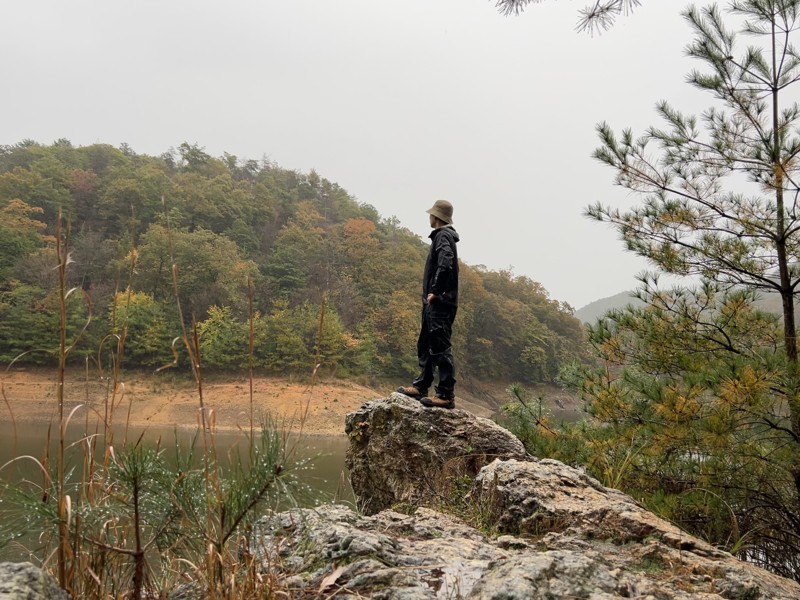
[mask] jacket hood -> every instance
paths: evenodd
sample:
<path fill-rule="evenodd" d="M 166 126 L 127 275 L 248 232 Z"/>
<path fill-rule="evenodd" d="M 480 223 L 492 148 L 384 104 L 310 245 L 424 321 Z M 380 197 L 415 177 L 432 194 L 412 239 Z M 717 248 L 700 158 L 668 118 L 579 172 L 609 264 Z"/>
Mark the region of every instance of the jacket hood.
<path fill-rule="evenodd" d="M 429 237 L 433 238 L 436 233 L 440 231 L 444 231 L 448 233 L 452 237 L 455 242 L 461 241 L 459 235 L 452 225 L 446 225 L 440 228 L 435 229 L 430 233 Z"/>

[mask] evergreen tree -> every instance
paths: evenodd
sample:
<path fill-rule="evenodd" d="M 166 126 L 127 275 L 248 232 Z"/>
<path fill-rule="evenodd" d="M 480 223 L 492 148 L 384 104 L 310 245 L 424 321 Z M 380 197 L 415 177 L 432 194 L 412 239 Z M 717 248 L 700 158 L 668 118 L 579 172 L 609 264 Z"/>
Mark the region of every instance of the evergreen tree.
<path fill-rule="evenodd" d="M 800 82 L 800 58 L 793 44 L 799 23 L 800 0 L 735 0 L 724 14 L 717 6 L 684 12 L 696 38 L 686 50 L 706 68 L 692 72 L 688 79 L 693 86 L 711 93 L 719 103 L 698 118 L 685 115 L 663 101 L 657 107 L 666 127 L 649 129 L 638 139 L 628 129 L 618 138 L 606 123 L 597 127 L 603 144 L 594 155 L 617 171 L 616 182 L 643 197 L 643 204 L 626 212 L 596 204 L 588 209 L 589 216 L 616 226 L 629 250 L 645 257 L 663 273 L 698 278 L 703 283 L 695 290 L 658 291 L 655 278 L 646 277 L 640 295 L 647 307 L 610 315 L 594 329 L 592 339 L 610 368 L 588 383 L 595 414 L 610 426 L 609 453 L 628 447 L 627 461 L 638 473 L 657 480 L 680 482 L 674 489 L 682 493 L 705 482 L 741 523 L 749 523 L 747 556 L 783 574 L 799 577 L 800 531 L 800 379 L 794 306 L 799 277 L 800 222 L 797 210 L 800 140 L 797 134 L 800 107 L 791 100 L 792 88 Z M 750 307 L 758 293 L 776 292 L 782 300 L 781 330 Z M 744 34 L 756 41 L 740 52 L 738 42 Z M 686 524 L 703 518 L 696 504 Z"/>

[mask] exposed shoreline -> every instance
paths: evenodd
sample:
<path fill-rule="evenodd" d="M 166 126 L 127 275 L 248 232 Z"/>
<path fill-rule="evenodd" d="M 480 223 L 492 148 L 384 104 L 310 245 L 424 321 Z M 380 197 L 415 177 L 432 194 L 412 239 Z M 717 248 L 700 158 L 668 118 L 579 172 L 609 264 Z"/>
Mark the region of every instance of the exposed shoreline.
<path fill-rule="evenodd" d="M 122 371 L 114 391 L 111 379 L 74 367 L 67 374 L 64 392 L 64 415 L 71 415 L 71 421 L 85 421 L 87 414 L 91 422 L 102 422 L 110 412 L 113 399 L 113 425 L 119 427 L 126 423 L 133 428 L 168 428 L 193 429 L 199 425 L 200 395 L 191 374 L 167 371 L 163 372 Z M 274 377 L 259 375 L 252 379 L 252 413 L 257 428 L 263 414 L 268 413 L 279 426 L 295 434 L 301 432 L 306 435 L 343 436 L 345 416 L 361 407 L 364 402 L 388 396 L 402 381 L 372 387 L 347 380 L 323 378 L 311 384 L 299 377 Z M 56 423 L 58 370 L 52 368 L 14 366 L 0 370 L 0 423 Z M 251 409 L 250 380 L 244 373 L 207 373 L 203 382 L 203 404 L 217 431 L 249 430 Z M 482 383 L 469 380 L 459 384 L 456 405 L 480 417 L 491 417 L 508 398 L 504 382 Z M 546 396 L 552 409 L 576 415 L 580 412 L 580 399 L 552 386 L 530 390 L 538 396 Z"/>
<path fill-rule="evenodd" d="M 71 420 L 83 422 L 88 417 L 90 421 L 103 421 L 109 414 L 115 426 L 127 425 L 136 429 L 147 427 L 193 429 L 199 424 L 200 395 L 194 382 L 183 376 L 130 372 L 121 375 L 114 391 L 111 381 L 74 370 L 68 374 L 64 390 L 64 415 L 72 413 Z M 344 435 L 344 417 L 366 401 L 385 396 L 386 392 L 342 380 L 324 380 L 311 385 L 289 379 L 258 376 L 252 380 L 252 413 L 257 428 L 263 414 L 268 412 L 279 425 L 292 432 L 302 432 L 308 435 Z M 57 413 L 57 372 L 53 369 L 14 367 L 0 374 L 0 390 L 3 399 L 0 408 L 0 423 L 55 423 Z M 203 404 L 216 429 L 222 431 L 248 430 L 250 426 L 251 400 L 249 379 L 234 374 L 227 376 L 213 375 L 203 382 Z"/>

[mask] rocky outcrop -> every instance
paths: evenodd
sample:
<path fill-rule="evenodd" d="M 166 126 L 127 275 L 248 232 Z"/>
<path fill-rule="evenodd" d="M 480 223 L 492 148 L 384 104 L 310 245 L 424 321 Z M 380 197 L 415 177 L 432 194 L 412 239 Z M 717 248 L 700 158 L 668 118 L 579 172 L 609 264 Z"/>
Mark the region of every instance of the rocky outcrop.
<path fill-rule="evenodd" d="M 471 491 L 473 501 L 486 506 L 491 520 L 501 533 L 513 533 L 523 539 L 536 540 L 540 549 L 580 551 L 611 570 L 625 598 L 651 595 L 655 598 L 800 598 L 800 585 L 742 561 L 690 535 L 641 507 L 629 496 L 617 490 L 605 487 L 584 473 L 557 461 L 534 459 L 530 461 L 495 461 L 480 472 Z"/>
<path fill-rule="evenodd" d="M 364 513 L 373 514 L 391 507 L 432 503 L 450 491 L 450 481 L 458 477 L 474 478 L 481 468 L 497 458 L 529 459 L 522 443 L 510 433 L 493 422 L 459 409 L 450 410 L 425 408 L 417 401 L 400 394 L 393 394 L 388 398 L 369 402 L 345 418 L 345 431 L 349 439 L 346 461 L 352 487 L 359 500 L 359 506 Z"/>
<path fill-rule="evenodd" d="M 658 534 L 622 544 L 613 539 L 587 539 L 572 531 L 535 536 L 485 535 L 454 516 L 421 507 L 411 516 L 387 510 L 372 516 L 360 516 L 347 506 L 329 505 L 323 507 L 284 512 L 258 522 L 255 551 L 270 572 L 279 574 L 278 584 L 292 597 L 371 598 L 377 600 L 422 600 L 445 599 L 498 600 L 529 600 L 543 598 L 553 600 L 632 598 L 652 600 L 798 600 L 800 585 L 741 562 L 723 552 L 706 553 L 702 543 L 684 551 L 661 541 Z"/>
<path fill-rule="evenodd" d="M 478 474 L 471 494 L 475 502 L 490 507 L 492 522 L 501 532 L 534 536 L 549 532 L 564 532 L 583 539 L 612 539 L 619 544 L 655 538 L 679 550 L 689 550 L 705 556 L 718 556 L 722 553 L 637 505 L 631 497 L 617 490 L 605 487 L 584 473 L 554 460 L 539 460 L 534 458 L 527 461 L 494 461 Z"/>
<path fill-rule="evenodd" d="M 413 400 L 396 395 L 366 404 L 347 417 L 346 430 L 350 440 L 347 462 L 359 504 L 367 508 L 365 515 L 343 506 L 332 505 L 280 513 L 256 523 L 251 549 L 292 597 L 369 598 L 391 600 L 462 599 L 493 600 L 641 598 L 651 600 L 715 600 L 800 600 L 800 585 L 739 560 L 687 534 L 643 509 L 629 496 L 604 486 L 584 473 L 556 461 L 530 458 L 515 438 L 491 422 L 457 410 L 425 409 Z M 442 510 L 456 507 L 458 516 Z"/>
<path fill-rule="evenodd" d="M 360 598 L 408 600 L 475 598 L 519 599 L 546 598 L 590 598 L 616 597 L 618 581 L 606 566 L 579 550 L 535 551 L 525 540 L 508 538 L 490 539 L 455 517 L 421 507 L 411 516 L 387 510 L 370 517 L 360 516 L 344 506 L 324 506 L 314 510 L 303 510 L 281 514 L 261 522 L 260 552 L 263 559 L 295 574 L 282 580 L 290 594 L 296 595 L 313 590 L 325 597 L 336 592 L 336 598 Z"/>
<path fill-rule="evenodd" d="M 2 562 L 0 566 L 0 600 L 71 600 L 71 596 L 59 587 L 52 577 L 31 563 L 20 563 Z"/>

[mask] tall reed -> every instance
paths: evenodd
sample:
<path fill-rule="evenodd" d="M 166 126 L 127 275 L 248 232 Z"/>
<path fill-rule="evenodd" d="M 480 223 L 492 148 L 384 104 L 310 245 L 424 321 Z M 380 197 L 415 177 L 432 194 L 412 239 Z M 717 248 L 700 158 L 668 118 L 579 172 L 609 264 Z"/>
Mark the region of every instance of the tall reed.
<path fill-rule="evenodd" d="M 138 600 L 159 597 L 175 587 L 181 577 L 188 576 L 206 599 L 269 598 L 275 593 L 275 578 L 263 572 L 246 550 L 253 543 L 247 534 L 262 511 L 293 499 L 302 488 L 295 475 L 309 460 L 299 458 L 299 441 L 290 442 L 286 431 L 268 415 L 256 417 L 254 397 L 252 281 L 247 281 L 251 331 L 248 339 L 249 415 L 244 437 L 248 448 L 243 456 L 236 447 L 226 455 L 217 448 L 216 413 L 205 403 L 199 333 L 193 316 L 187 325 L 179 296 L 179 266 L 172 260 L 171 276 L 181 335 L 173 343 L 174 367 L 180 366 L 182 347 L 195 380 L 199 417 L 193 441 L 186 447 L 175 433 L 174 458 L 169 461 L 161 439 L 154 448 L 145 444 L 144 433 L 129 441 L 130 403 L 123 425 L 125 434 L 116 442 L 117 410 L 125 398 L 122 368 L 128 323 L 120 323 L 116 333 L 102 338 L 96 360 L 101 378 L 108 382 L 102 407 L 89 406 L 88 361 L 86 403 L 71 407 L 66 394 L 69 355 L 93 318 L 88 294 L 79 288 L 68 289 L 70 263 L 69 227 L 63 228 L 60 214 L 55 245 L 59 320 L 56 401 L 57 426 L 54 473 L 50 472 L 49 436 L 42 461 L 26 456 L 15 460 L 33 460 L 42 474 L 42 482 L 1 480 L 6 505 L 0 524 L 0 545 L 36 532 L 29 554 L 56 575 L 59 585 L 77 598 L 92 600 L 123 597 Z M 82 330 L 70 337 L 68 299 L 75 292 L 83 293 L 87 315 Z M 75 443 L 68 442 L 68 423 L 79 410 L 87 411 L 83 433 Z M 128 303 L 135 269 L 136 252 L 133 248 L 129 267 Z M 308 411 L 300 413 L 301 430 Z"/>

